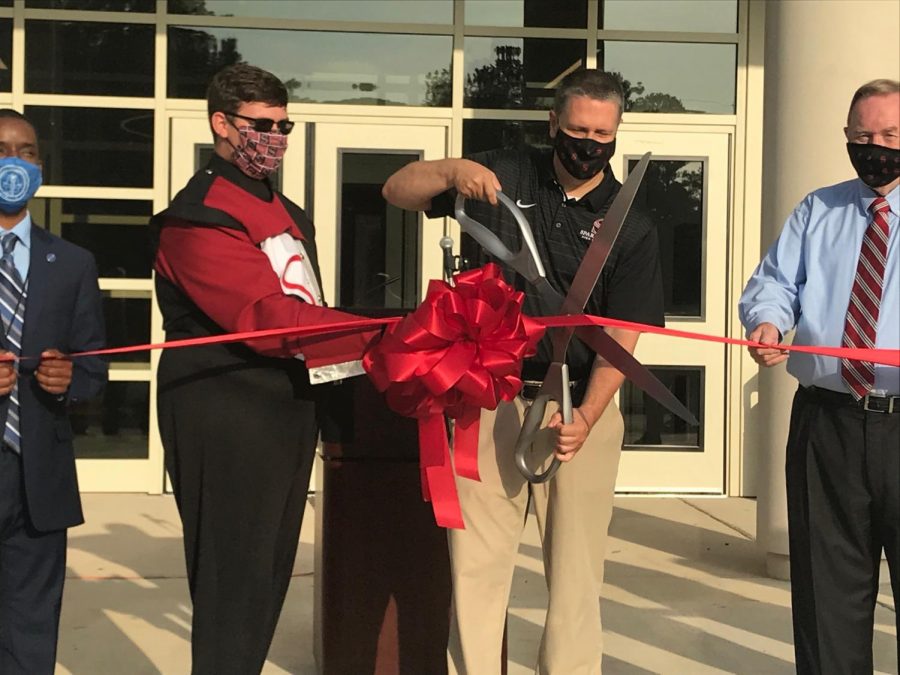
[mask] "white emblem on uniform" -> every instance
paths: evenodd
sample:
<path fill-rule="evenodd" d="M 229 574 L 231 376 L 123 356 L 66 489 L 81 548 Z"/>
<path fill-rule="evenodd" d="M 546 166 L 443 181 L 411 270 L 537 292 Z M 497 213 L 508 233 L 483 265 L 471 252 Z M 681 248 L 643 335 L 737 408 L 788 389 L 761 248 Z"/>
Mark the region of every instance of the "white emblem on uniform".
<path fill-rule="evenodd" d="M 535 203 L 527 204 L 522 203 L 520 199 L 516 199 L 516 204 L 519 208 L 523 209 L 527 209 L 532 207 L 535 206 Z"/>
<path fill-rule="evenodd" d="M 260 247 L 269 259 L 272 267 L 279 279 L 282 291 L 286 295 L 294 295 L 313 305 L 323 305 L 322 296 L 315 273 L 309 260 L 302 241 L 294 238 L 289 233 L 282 233 L 276 236 L 271 237 L 261 242 Z"/>
<path fill-rule="evenodd" d="M 30 185 L 29 177 L 25 169 L 20 166 L 14 165 L 6 165 L 0 168 L 0 196 L 7 201 L 13 203 L 21 201 L 28 192 Z"/>

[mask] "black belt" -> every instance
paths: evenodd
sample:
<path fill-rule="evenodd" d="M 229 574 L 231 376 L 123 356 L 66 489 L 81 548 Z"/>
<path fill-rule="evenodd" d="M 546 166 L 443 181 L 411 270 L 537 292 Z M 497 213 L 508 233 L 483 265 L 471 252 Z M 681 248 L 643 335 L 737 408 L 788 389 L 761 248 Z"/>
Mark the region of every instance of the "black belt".
<path fill-rule="evenodd" d="M 831 390 L 812 386 L 801 388 L 807 395 L 825 404 L 858 408 L 868 412 L 895 414 L 900 413 L 900 396 L 894 395 L 880 395 L 871 393 L 857 401 L 851 394 L 838 392 Z"/>
<path fill-rule="evenodd" d="M 540 388 L 543 384 L 542 381 L 524 380 L 522 389 L 520 392 L 519 396 L 525 400 L 529 401 L 533 401 L 536 397 Z M 578 380 L 574 380 L 569 383 L 570 391 L 574 391 L 580 381 Z"/>

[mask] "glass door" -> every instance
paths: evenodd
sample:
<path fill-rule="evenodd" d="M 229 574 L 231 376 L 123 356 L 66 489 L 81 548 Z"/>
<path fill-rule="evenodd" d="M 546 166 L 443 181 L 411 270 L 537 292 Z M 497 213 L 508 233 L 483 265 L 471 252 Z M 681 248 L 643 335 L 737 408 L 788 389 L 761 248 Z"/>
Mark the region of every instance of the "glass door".
<path fill-rule="evenodd" d="M 94 256 L 98 269 L 107 341 L 108 346 L 143 344 L 151 340 L 151 306 L 152 292 L 150 248 L 148 223 L 152 209 L 151 200 L 42 197 L 32 200 L 29 208 L 34 221 L 53 233 L 89 250 Z M 155 430 L 151 422 L 151 353 L 140 352 L 115 356 L 110 359 L 109 380 L 102 395 L 92 400 L 73 405 L 70 410 L 79 486 L 83 492 L 159 492 L 162 458 L 154 453 Z"/>
<path fill-rule="evenodd" d="M 430 125 L 347 123 L 315 123 L 310 136 L 311 153 L 315 157 L 312 207 L 325 297 L 328 305 L 353 310 L 371 308 L 414 309 L 424 296 L 429 280 L 442 278 L 442 251 L 438 245 L 444 231 L 439 223 L 424 224 L 422 214 L 402 210 L 387 204 L 381 195 L 382 186 L 389 176 L 407 163 L 420 159 L 432 160 L 445 157 L 447 129 L 443 124 Z"/>
<path fill-rule="evenodd" d="M 658 228 L 663 276 L 667 327 L 716 335 L 726 335 L 727 250 L 729 226 L 729 134 L 619 130 L 614 168 L 618 176 L 625 176 L 645 151 L 654 153 L 635 203 L 651 215 Z M 687 425 L 626 381 L 617 398 L 625 419 L 625 446 L 618 476 L 618 492 L 690 492 L 720 494 L 725 492 L 726 422 L 726 348 L 710 343 L 646 334 L 641 337 L 636 354 L 700 420 L 699 428 Z"/>

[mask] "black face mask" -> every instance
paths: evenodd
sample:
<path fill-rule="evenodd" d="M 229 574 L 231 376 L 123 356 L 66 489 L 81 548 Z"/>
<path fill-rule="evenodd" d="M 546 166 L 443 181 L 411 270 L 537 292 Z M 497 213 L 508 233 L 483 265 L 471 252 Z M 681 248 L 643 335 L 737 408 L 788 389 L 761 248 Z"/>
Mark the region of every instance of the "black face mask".
<path fill-rule="evenodd" d="M 615 151 L 616 139 L 606 143 L 602 143 L 586 138 L 575 138 L 558 129 L 554 141 L 554 146 L 557 156 L 565 170 L 573 177 L 580 180 L 591 179 L 606 168 Z"/>
<path fill-rule="evenodd" d="M 847 148 L 851 162 L 860 179 L 870 187 L 875 188 L 887 185 L 900 176 L 900 150 L 873 144 L 867 144 L 847 143 Z"/>

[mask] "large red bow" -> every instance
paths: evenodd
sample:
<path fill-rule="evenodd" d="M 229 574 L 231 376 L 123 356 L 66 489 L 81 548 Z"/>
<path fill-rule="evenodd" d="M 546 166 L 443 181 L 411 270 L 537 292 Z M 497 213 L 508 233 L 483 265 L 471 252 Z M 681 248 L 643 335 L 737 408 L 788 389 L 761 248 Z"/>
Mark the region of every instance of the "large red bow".
<path fill-rule="evenodd" d="M 416 310 L 388 329 L 380 342 L 364 356 L 363 365 L 378 390 L 384 392 L 388 406 L 398 414 L 418 418 L 423 497 L 431 502 L 437 522 L 442 527 L 464 527 L 455 484 L 454 467 L 460 476 L 479 480 L 477 457 L 480 412 L 482 408 L 493 410 L 501 400 L 511 401 L 521 388 L 520 372 L 523 358 L 533 355 L 545 328 L 521 312 L 524 295 L 506 284 L 497 265 L 489 264 L 481 268 L 456 275 L 453 286 L 443 281 L 431 281 L 424 301 Z M 443 414 L 456 420 L 454 438 L 454 460 L 452 464 Z"/>

